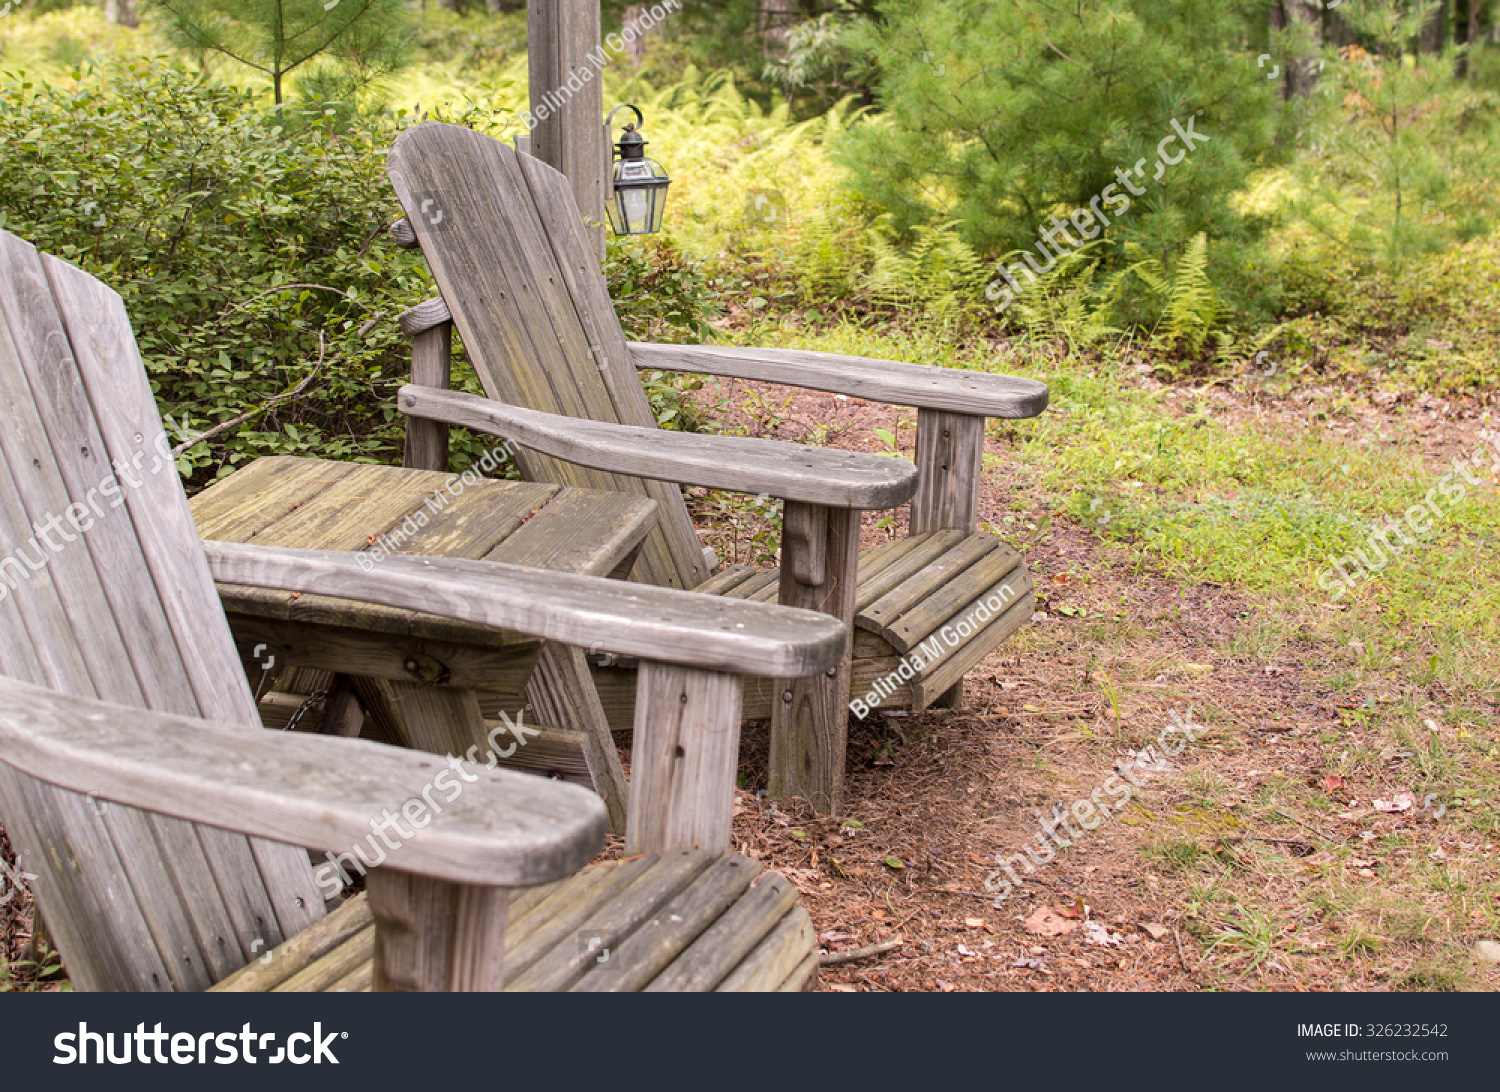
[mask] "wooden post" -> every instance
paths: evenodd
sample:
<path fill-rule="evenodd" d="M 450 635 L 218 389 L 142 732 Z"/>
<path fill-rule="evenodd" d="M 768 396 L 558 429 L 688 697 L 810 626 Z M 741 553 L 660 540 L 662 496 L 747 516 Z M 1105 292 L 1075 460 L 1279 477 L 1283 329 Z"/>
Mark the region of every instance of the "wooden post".
<path fill-rule="evenodd" d="M 662 853 L 672 849 L 698 848 L 714 852 L 727 852 L 730 843 L 743 690 L 740 676 L 643 661 L 639 664 L 626 853 Z"/>
<path fill-rule="evenodd" d="M 509 889 L 455 884 L 377 867 L 369 872 L 366 883 L 370 907 L 376 922 L 373 986 L 374 992 L 499 992 L 502 982 Z"/>
<path fill-rule="evenodd" d="M 605 258 L 605 181 L 609 166 L 600 128 L 603 119 L 602 32 L 599 0 L 528 0 L 529 95 L 535 126 L 532 131 L 531 154 L 563 173 L 569 180 L 598 257 Z"/>
<path fill-rule="evenodd" d="M 913 535 L 949 529 L 972 533 L 976 528 L 985 426 L 985 417 L 919 408 L 915 464 L 919 474 L 918 490 L 911 503 L 909 533 Z M 933 702 L 935 706 L 957 710 L 962 705 L 963 683 L 961 679 Z"/>
<path fill-rule="evenodd" d="M 412 384 L 447 390 L 451 385 L 452 322 L 445 301 L 439 296 L 412 307 L 397 317 L 403 331 L 412 338 Z M 449 427 L 443 422 L 408 417 L 404 467 L 447 473 L 449 460 Z"/>
<path fill-rule="evenodd" d="M 824 676 L 780 681 L 781 692 L 773 698 L 770 748 L 769 791 L 772 798 L 807 798 L 822 815 L 837 812 L 843 781 L 851 680 L 850 635 L 839 666 Z M 860 521 L 860 511 L 785 501 L 779 600 L 780 604 L 816 610 L 836 617 L 852 632 L 856 585 Z"/>

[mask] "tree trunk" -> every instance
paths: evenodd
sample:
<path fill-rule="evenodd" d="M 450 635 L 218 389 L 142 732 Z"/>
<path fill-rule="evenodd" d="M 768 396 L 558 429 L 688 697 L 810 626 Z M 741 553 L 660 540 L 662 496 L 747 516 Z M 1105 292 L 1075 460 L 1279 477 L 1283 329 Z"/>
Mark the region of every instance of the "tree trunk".
<path fill-rule="evenodd" d="M 127 27 L 136 27 L 138 23 L 138 18 L 134 10 L 132 0 L 105 0 L 104 7 L 104 14 L 107 22 L 115 25 Z"/>
<path fill-rule="evenodd" d="M 1319 0 L 1282 0 L 1279 27 L 1290 30 L 1305 27 L 1304 34 L 1309 35 L 1313 51 L 1322 44 L 1322 30 Z M 1317 80 L 1318 60 L 1310 54 L 1287 58 L 1282 96 L 1287 99 L 1297 96 L 1309 96 Z M 1272 27 L 1277 28 L 1278 24 L 1273 8 Z"/>
<path fill-rule="evenodd" d="M 798 0 L 762 0 L 759 19 L 759 29 L 762 40 L 763 55 L 767 60 L 778 61 L 784 60 L 787 52 L 789 32 L 799 19 Z"/>
<path fill-rule="evenodd" d="M 1454 39 L 1456 45 L 1470 48 L 1478 42 L 1482 0 L 1455 0 Z M 1455 76 L 1460 79 L 1467 78 L 1469 70 L 1468 57 L 1468 50 L 1464 49 L 1455 57 Z"/>
<path fill-rule="evenodd" d="M 439 6 L 444 9 L 456 12 L 460 10 L 462 0 L 439 0 Z"/>
<path fill-rule="evenodd" d="M 490 13 L 495 14 L 514 11 L 523 10 L 525 6 L 525 0 L 487 0 L 487 6 Z"/>
<path fill-rule="evenodd" d="M 1441 0 L 1424 25 L 1419 38 L 1419 48 L 1422 53 L 1440 53 L 1447 40 L 1447 18 L 1448 12 L 1446 0 Z"/>
<path fill-rule="evenodd" d="M 625 10 L 622 23 L 622 35 L 627 42 L 626 53 L 632 64 L 638 67 L 643 60 L 645 51 L 644 36 L 649 30 L 641 28 L 641 18 L 649 10 L 646 4 L 631 4 Z M 630 34 L 624 33 L 627 29 L 634 31 Z"/>

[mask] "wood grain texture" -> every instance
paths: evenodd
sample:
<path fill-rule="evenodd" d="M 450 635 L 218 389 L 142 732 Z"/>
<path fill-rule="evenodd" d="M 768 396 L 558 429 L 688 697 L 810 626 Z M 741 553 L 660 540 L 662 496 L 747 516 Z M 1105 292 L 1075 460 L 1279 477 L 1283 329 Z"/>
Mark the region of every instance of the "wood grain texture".
<path fill-rule="evenodd" d="M 676 432 L 566 417 L 519 408 L 461 392 L 445 392 L 409 385 L 400 389 L 397 402 L 402 413 L 488 432 L 570 463 L 610 469 L 640 477 L 803 501 L 822 505 L 866 509 L 894 508 L 912 497 L 917 485 L 916 470 L 910 464 L 886 457 L 751 438 Z"/>
<path fill-rule="evenodd" d="M 415 249 L 420 245 L 415 231 L 407 217 L 402 217 L 391 224 L 388 230 L 393 241 L 403 249 Z"/>
<path fill-rule="evenodd" d="M 629 347 L 631 362 L 636 368 L 718 375 L 847 394 L 877 402 L 989 417 L 1026 418 L 1040 414 L 1048 405 L 1048 386 L 1035 380 L 882 360 L 799 350 L 631 343 Z"/>
<path fill-rule="evenodd" d="M 920 600 L 893 622 L 880 628 L 879 633 L 899 652 L 909 652 L 931 634 L 947 626 L 986 625 L 990 618 L 1032 591 L 1033 585 L 1030 575 L 1015 552 L 1006 546 L 993 551 Z M 986 601 L 995 603 L 998 609 L 985 606 Z M 985 617 L 976 619 L 976 613 L 982 613 Z"/>
<path fill-rule="evenodd" d="M 968 671 L 1012 634 L 1029 622 L 1036 608 L 1035 595 L 1028 592 L 965 644 L 934 665 L 926 665 L 920 676 L 912 683 L 912 708 L 920 711 L 941 698 L 950 687 L 959 683 Z"/>
<path fill-rule="evenodd" d="M 691 947 L 643 988 L 647 992 L 700 992 L 714 990 L 797 904 L 797 890 L 778 872 L 761 875 L 747 892 L 693 941 Z"/>
<path fill-rule="evenodd" d="M 835 622 L 801 611 L 570 574 L 527 570 L 512 566 L 458 559 L 393 556 L 382 561 L 379 573 L 366 573 L 351 556 L 327 551 L 283 550 L 209 541 L 203 545 L 216 578 L 225 583 L 288 589 L 317 589 L 329 595 L 404 608 L 422 607 L 463 620 L 578 646 L 739 673 L 800 677 L 832 668 L 846 649 L 847 633 Z"/>
<path fill-rule="evenodd" d="M 369 904 L 375 921 L 373 988 L 376 992 L 491 992 L 502 988 L 508 894 L 504 888 L 449 883 L 379 867 L 368 875 Z"/>
<path fill-rule="evenodd" d="M 985 422 L 984 416 L 924 408 L 918 410 L 915 462 L 920 484 L 911 504 L 909 532 L 913 535 L 948 529 L 969 533 L 974 531 L 977 519 Z"/>
<path fill-rule="evenodd" d="M 537 670 L 527 686 L 527 693 L 539 721 L 577 733 L 584 745 L 584 754 L 593 787 L 605 804 L 611 833 L 623 835 L 626 831 L 629 791 L 625 774 L 611 734 L 607 718 L 595 692 L 584 652 L 578 648 L 546 642 L 542 647 Z"/>
<path fill-rule="evenodd" d="M 728 849 L 733 807 L 740 727 L 741 681 L 737 676 L 643 662 L 638 671 L 629 822 L 626 841 L 627 853 L 661 853 L 670 849 L 699 848 L 719 853 Z"/>
<path fill-rule="evenodd" d="M 246 966 L 225 978 L 212 988 L 214 992 L 267 992 L 337 949 L 359 934 L 371 928 L 374 920 L 370 912 L 366 896 L 362 893 L 350 899 L 323 919 L 273 950 L 259 952 Z"/>
<path fill-rule="evenodd" d="M 822 676 L 787 679 L 780 703 L 773 703 L 770 746 L 769 793 L 775 798 L 806 798 L 820 814 L 834 814 L 839 806 L 844 776 L 850 681 L 850 642 L 855 598 L 860 523 L 858 510 L 829 509 L 821 519 L 826 527 L 824 581 L 816 585 L 799 582 L 792 567 L 784 567 L 780 572 L 779 603 L 822 612 L 838 623 L 845 634 L 837 662 L 828 666 Z M 793 516 L 807 524 L 815 521 Z M 789 513 L 797 502 L 788 502 Z"/>
<path fill-rule="evenodd" d="M 451 323 L 446 321 L 415 333 L 412 346 L 412 384 L 446 391 L 451 386 Z M 404 466 L 440 472 L 447 472 L 449 461 L 449 434 L 447 426 L 441 423 L 414 419 L 407 422 Z"/>
<path fill-rule="evenodd" d="M 407 337 L 413 338 L 422 333 L 452 322 L 452 316 L 446 303 L 440 295 L 407 309 L 397 316 L 398 325 Z M 424 383 L 424 380 L 414 378 L 413 382 Z"/>
<path fill-rule="evenodd" d="M 924 565 L 869 605 L 857 611 L 855 625 L 890 640 L 889 628 L 929 597 L 939 592 L 988 555 L 998 552 L 1013 566 L 1017 560 L 1013 551 L 1001 547 L 997 539 L 989 535 L 969 535 Z M 981 588 L 973 587 L 969 594 L 975 594 Z"/>
<path fill-rule="evenodd" d="M 675 962 L 692 943 L 740 899 L 762 868 L 760 862 L 735 854 L 726 854 L 715 861 L 689 888 L 674 898 L 610 951 L 609 958 L 603 963 L 595 962 L 571 988 L 573 992 L 638 992 Z"/>
<path fill-rule="evenodd" d="M 596 0 L 528 0 L 529 99 L 536 122 L 531 131 L 530 154 L 568 178 L 576 205 L 589 226 L 587 230 L 597 260 L 604 260 L 606 177 L 609 167 L 606 146 L 601 138 L 600 119 L 604 116 L 603 75 L 588 58 L 602 48 L 601 10 Z"/>
<path fill-rule="evenodd" d="M 49 544 L 33 552 L 46 566 L 8 594 L 16 614 L 6 626 L 33 648 L 21 658 L 8 651 L 0 671 L 66 692 L 187 714 L 206 713 L 256 731 L 255 706 L 195 542 L 181 487 L 122 302 L 117 294 L 73 266 L 39 253 L 12 235 L 0 232 L 0 399 L 5 403 L 0 439 L 9 473 L 0 473 L 0 538 L 21 546 L 38 538 Z M 64 794 L 8 773 L 0 784 L 0 815 L 20 848 L 37 861 L 36 895 L 80 988 L 146 989 L 203 987 L 241 961 L 254 940 L 276 944 L 285 933 L 313 922 L 322 912 L 304 854 Z"/>
<path fill-rule="evenodd" d="M 632 399 L 614 403 L 604 373 L 630 369 L 596 255 L 585 238 L 567 180 L 545 164 L 480 134 L 455 126 L 431 122 L 406 131 L 394 142 L 387 161 L 392 185 L 412 216 L 426 259 L 450 309 L 469 356 L 490 398 L 544 412 L 645 426 L 653 423 L 637 378 Z M 669 586 L 692 587 L 706 576 L 703 554 L 677 486 L 576 466 L 524 448 L 517 457 L 524 478 L 650 496 L 662 506 L 661 523 L 645 544 L 637 570 L 638 580 Z M 588 297 L 575 290 L 578 284 L 588 285 Z M 427 202 L 429 215 L 415 215 Z"/>
<path fill-rule="evenodd" d="M 817 944 L 816 935 L 806 911 L 798 907 L 782 919 L 716 988 L 717 992 L 769 992 L 778 990 L 806 960 L 809 955 L 816 956 Z"/>
<path fill-rule="evenodd" d="M 440 778 L 444 765 L 425 753 L 401 751 L 360 740 L 243 730 L 214 722 L 147 712 L 64 695 L 13 680 L 0 680 L 0 760 L 32 777 L 79 793 L 95 785 L 111 786 L 101 799 L 297 846 L 344 847 L 371 839 L 375 823 L 412 800 L 438 799 L 441 814 L 429 814 L 419 837 L 406 838 L 390 852 L 392 865 L 449 881 L 521 886 L 555 880 L 585 863 L 604 842 L 604 811 L 597 797 L 576 787 L 502 770 L 467 767 Z M 448 801 L 452 785 L 462 786 L 455 799 Z"/>

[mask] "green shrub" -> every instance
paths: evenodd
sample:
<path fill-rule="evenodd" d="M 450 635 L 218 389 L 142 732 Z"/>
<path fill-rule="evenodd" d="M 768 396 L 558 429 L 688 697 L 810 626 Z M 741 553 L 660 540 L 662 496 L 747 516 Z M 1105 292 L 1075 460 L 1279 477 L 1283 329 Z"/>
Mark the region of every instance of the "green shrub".
<path fill-rule="evenodd" d="M 178 65 L 140 61 L 79 76 L 71 88 L 14 83 L 0 88 L 0 141 L 8 160 L 0 178 L 0 226 L 102 278 L 124 296 L 161 409 L 179 441 L 263 406 L 322 368 L 304 394 L 257 414 L 235 430 L 187 450 L 180 465 L 200 483 L 263 454 L 293 454 L 396 463 L 401 456 L 404 421 L 394 407 L 395 390 L 410 376 L 410 351 L 393 318 L 434 291 L 420 252 L 399 250 L 385 230 L 402 212 L 384 173 L 385 152 L 402 127 L 416 120 L 388 115 L 357 117 L 302 106 L 274 113 L 251 93 L 213 85 Z M 609 267 L 630 337 L 679 340 L 706 332 L 702 275 L 667 248 L 615 248 Z M 657 412 L 675 427 L 694 428 L 675 386 L 657 383 Z M 480 388 L 460 349 L 456 356 L 454 386 L 478 393 Z M 483 442 L 456 431 L 455 460 L 461 465 Z"/>

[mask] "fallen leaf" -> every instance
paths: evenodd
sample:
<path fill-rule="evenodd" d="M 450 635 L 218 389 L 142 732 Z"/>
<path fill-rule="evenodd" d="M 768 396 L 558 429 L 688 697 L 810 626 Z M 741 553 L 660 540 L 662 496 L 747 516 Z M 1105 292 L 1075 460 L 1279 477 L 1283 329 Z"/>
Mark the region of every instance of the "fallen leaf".
<path fill-rule="evenodd" d="M 968 928 L 975 929 L 981 929 L 985 927 L 985 922 L 984 918 L 968 917 L 964 919 L 964 923 Z"/>
<path fill-rule="evenodd" d="M 1319 784 L 1324 792 L 1332 792 L 1344 786 L 1344 779 L 1340 776 L 1335 774 L 1331 774 L 1324 777 Z"/>
<path fill-rule="evenodd" d="M 906 867 L 897 857 L 887 857 L 884 861 L 885 865 L 894 870 L 900 870 Z"/>
<path fill-rule="evenodd" d="M 799 842 L 807 842 L 809 838 L 805 831 L 798 829 L 793 829 L 788 831 L 788 836 Z"/>
<path fill-rule="evenodd" d="M 1089 944 L 1105 946 L 1119 946 L 1123 941 L 1121 935 L 1110 931 L 1107 927 L 1096 921 L 1084 922 L 1084 941 Z"/>
<path fill-rule="evenodd" d="M 1027 931 L 1040 936 L 1058 936 L 1065 935 L 1079 928 L 1079 921 L 1070 920 L 1052 908 L 1043 906 L 1036 909 L 1023 923 Z"/>
<path fill-rule="evenodd" d="M 841 825 L 841 829 L 859 830 L 864 829 L 865 825 L 860 821 L 856 819 L 847 819 Z"/>
<path fill-rule="evenodd" d="M 1141 927 L 1153 940 L 1160 940 L 1170 932 L 1168 928 L 1159 924 L 1153 923 L 1143 923 Z"/>
<path fill-rule="evenodd" d="M 1022 957 L 1010 965 L 1014 968 L 1040 970 L 1045 966 L 1044 961 L 1032 958 Z"/>
<path fill-rule="evenodd" d="M 1370 868 L 1376 864 L 1375 859 L 1359 858 L 1351 858 L 1348 863 L 1351 867 L 1358 868 Z"/>
<path fill-rule="evenodd" d="M 857 987 L 849 984 L 828 982 L 825 981 L 820 984 L 820 988 L 830 990 L 836 992 L 842 992 L 847 993 L 858 992 Z"/>
<path fill-rule="evenodd" d="M 1389 813 L 1404 812 L 1414 807 L 1415 799 L 1410 792 L 1404 790 L 1394 794 L 1390 800 L 1375 799 L 1372 803 L 1375 810 Z"/>

